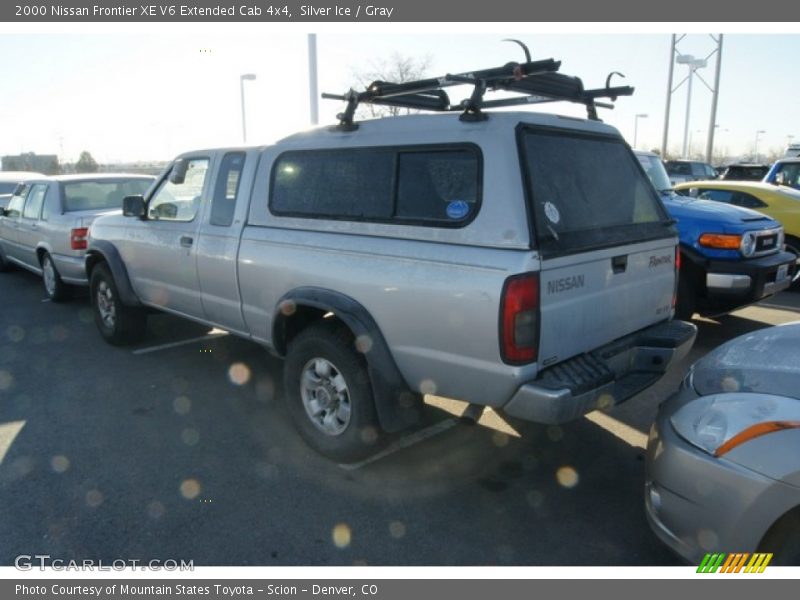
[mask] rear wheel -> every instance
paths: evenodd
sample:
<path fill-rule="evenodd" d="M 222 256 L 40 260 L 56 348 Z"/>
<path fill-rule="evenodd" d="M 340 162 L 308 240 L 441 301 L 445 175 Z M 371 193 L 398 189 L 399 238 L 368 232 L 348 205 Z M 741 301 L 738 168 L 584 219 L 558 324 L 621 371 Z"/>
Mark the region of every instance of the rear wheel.
<path fill-rule="evenodd" d="M 785 240 L 786 250 L 794 254 L 796 258 L 796 269 L 800 269 L 800 239 L 792 236 L 786 236 Z M 789 288 L 795 291 L 800 290 L 800 278 Z"/>
<path fill-rule="evenodd" d="M 51 256 L 47 253 L 44 253 L 41 262 L 43 282 L 46 293 L 49 299 L 54 302 L 60 302 L 66 300 L 69 294 L 68 286 L 62 281 L 61 277 L 56 268 Z"/>
<path fill-rule="evenodd" d="M 293 340 L 288 349 L 284 371 L 287 406 L 297 428 L 308 445 L 324 456 L 340 462 L 354 462 L 375 452 L 380 445 L 383 436 L 377 418 L 371 384 L 364 358 L 356 352 L 353 337 L 348 330 L 334 323 L 324 322 L 309 326 Z"/>
<path fill-rule="evenodd" d="M 92 270 L 90 284 L 90 292 L 94 319 L 100 333 L 107 342 L 113 345 L 122 345 L 134 343 L 142 338 L 145 332 L 146 324 L 146 314 L 143 308 L 126 306 L 121 302 L 117 288 L 112 275 L 106 264 L 99 264 Z"/>

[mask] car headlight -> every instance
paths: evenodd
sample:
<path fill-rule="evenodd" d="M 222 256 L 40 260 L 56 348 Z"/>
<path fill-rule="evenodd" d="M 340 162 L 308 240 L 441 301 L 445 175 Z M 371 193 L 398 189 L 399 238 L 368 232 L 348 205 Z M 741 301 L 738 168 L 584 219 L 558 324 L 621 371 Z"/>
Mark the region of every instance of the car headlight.
<path fill-rule="evenodd" d="M 800 428 L 800 401 L 785 397 L 751 393 L 727 393 L 702 397 L 689 402 L 680 408 L 671 418 L 672 425 L 677 433 L 688 442 L 710 454 L 719 457 L 736 447 L 752 439 L 774 432 L 792 428 Z"/>
<path fill-rule="evenodd" d="M 756 246 L 756 235 L 752 233 L 748 232 L 743 235 L 741 241 L 739 249 L 743 256 L 748 257 L 752 256 L 754 254 Z"/>

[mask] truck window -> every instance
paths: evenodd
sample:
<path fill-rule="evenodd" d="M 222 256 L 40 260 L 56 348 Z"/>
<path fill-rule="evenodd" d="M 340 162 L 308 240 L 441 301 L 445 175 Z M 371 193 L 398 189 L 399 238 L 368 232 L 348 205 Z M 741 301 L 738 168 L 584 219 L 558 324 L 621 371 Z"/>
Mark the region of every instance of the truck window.
<path fill-rule="evenodd" d="M 216 180 L 211 210 L 210 224 L 218 226 L 230 226 L 233 221 L 234 212 L 241 175 L 246 155 L 242 152 L 226 153 L 222 160 L 219 173 Z"/>
<path fill-rule="evenodd" d="M 410 224 L 443 227 L 464 226 L 476 214 L 480 199 L 480 153 L 476 146 L 463 144 L 440 147 L 412 147 L 292 151 L 280 155 L 273 168 L 270 210 L 277 215 Z"/>
<path fill-rule="evenodd" d="M 562 254 L 597 247 L 658 238 L 668 234 L 664 225 L 668 220 L 655 191 L 638 162 L 621 139 L 599 136 L 589 136 L 556 130 L 523 128 L 521 140 L 528 190 L 539 248 L 546 255 Z"/>
<path fill-rule="evenodd" d="M 182 221 L 186 222 L 194 220 L 199 210 L 204 185 L 209 163 L 207 158 L 189 159 L 186 175 L 183 183 L 177 184 L 171 182 L 167 176 L 158 188 L 149 203 L 148 212 L 149 219 L 161 220 Z"/>

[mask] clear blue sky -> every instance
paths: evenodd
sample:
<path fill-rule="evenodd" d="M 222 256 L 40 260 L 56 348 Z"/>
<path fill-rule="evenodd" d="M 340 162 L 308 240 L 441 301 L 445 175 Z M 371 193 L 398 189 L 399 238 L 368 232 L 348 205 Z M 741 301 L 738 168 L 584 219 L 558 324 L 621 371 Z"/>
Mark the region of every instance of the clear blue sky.
<path fill-rule="evenodd" d="M 247 28 L 199 31 L 181 27 L 103 34 L 81 31 L 15 33 L 7 24 L 0 32 L 0 71 L 4 83 L 0 98 L 0 155 L 27 152 L 59 154 L 63 160 L 75 160 L 81 150 L 89 150 L 100 162 L 168 158 L 187 149 L 241 144 L 240 73 L 255 73 L 258 79 L 246 83 L 248 143 L 267 143 L 309 125 L 306 29 Z M 488 67 L 523 58 L 518 47 L 500 40 L 508 36 L 526 41 L 535 57 L 562 59 L 562 72 L 582 77 L 587 87 L 601 87 L 610 70 L 625 73 L 625 83 L 636 87 L 634 96 L 620 98 L 613 111 L 600 111 L 604 120 L 619 128 L 632 144 L 635 114 L 649 114 L 639 121 L 638 147 L 648 148 L 661 146 L 670 40 L 669 33 L 623 34 L 547 34 L 526 32 L 521 24 L 514 30 L 479 35 L 452 33 L 458 26 L 441 26 L 441 33 L 371 33 L 368 25 L 318 34 L 319 90 L 340 93 L 355 82 L 355 72 L 369 69 L 394 54 L 430 58 L 430 76 Z M 782 149 L 791 134 L 800 143 L 800 106 L 796 73 L 800 46 L 800 34 L 725 34 L 718 115 L 718 143 L 732 155 L 752 152 L 756 131 L 762 129 L 759 150 Z M 704 148 L 709 122 L 710 92 L 695 79 L 690 128 L 694 150 Z M 686 102 L 685 85 L 674 96 L 669 148 L 680 149 Z M 706 34 L 692 34 L 679 44 L 681 52 L 704 57 L 715 47 Z M 342 104 L 320 100 L 321 123 L 332 123 Z M 556 104 L 558 112 L 583 116 L 582 108 Z M 700 74 L 713 86 L 713 62 Z M 685 77 L 686 68 L 677 64 L 675 84 Z"/>

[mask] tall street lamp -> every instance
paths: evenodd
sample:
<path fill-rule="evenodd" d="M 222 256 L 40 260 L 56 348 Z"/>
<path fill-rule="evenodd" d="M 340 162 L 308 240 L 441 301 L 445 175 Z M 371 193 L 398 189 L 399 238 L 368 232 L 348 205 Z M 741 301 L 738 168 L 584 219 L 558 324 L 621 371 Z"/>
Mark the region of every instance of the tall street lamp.
<path fill-rule="evenodd" d="M 755 135 L 754 150 L 754 162 L 758 162 L 758 145 L 760 134 L 765 133 L 767 132 L 764 130 L 757 130 Z"/>
<path fill-rule="evenodd" d="M 638 128 L 638 120 L 641 118 L 647 118 L 649 114 L 641 113 L 635 115 L 635 122 L 634 133 L 633 144 L 634 150 L 637 146 Z"/>
<path fill-rule="evenodd" d="M 688 147 L 689 127 L 693 76 L 698 69 L 706 67 L 708 62 L 704 59 L 698 59 L 691 55 L 679 55 L 676 60 L 677 63 L 687 65 L 689 69 L 687 91 L 687 100 L 682 155 L 686 158 Z"/>
<path fill-rule="evenodd" d="M 245 110 L 244 87 L 244 81 L 252 81 L 256 79 L 256 75 L 251 73 L 246 74 L 242 74 L 240 77 L 241 110 L 242 116 L 243 143 L 246 144 L 247 137 L 246 136 L 246 121 Z"/>

